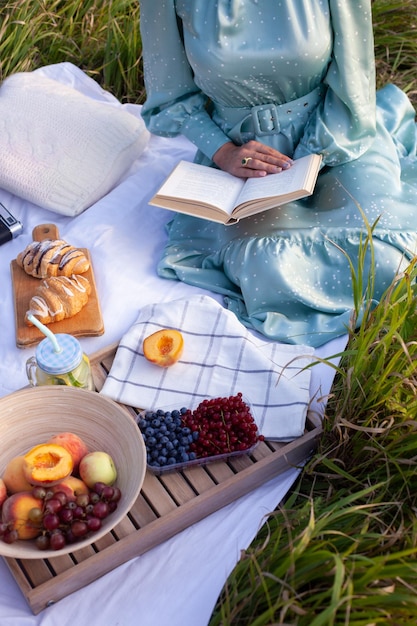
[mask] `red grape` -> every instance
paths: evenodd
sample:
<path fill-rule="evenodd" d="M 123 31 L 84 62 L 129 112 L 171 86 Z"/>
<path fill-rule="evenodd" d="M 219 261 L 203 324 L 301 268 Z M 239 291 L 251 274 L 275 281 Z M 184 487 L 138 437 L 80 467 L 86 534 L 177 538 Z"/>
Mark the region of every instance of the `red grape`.
<path fill-rule="evenodd" d="M 98 519 L 103 519 L 109 515 L 109 507 L 107 503 L 103 501 L 102 501 L 95 503 L 93 510 L 93 514 L 94 516 L 100 518 Z"/>
<path fill-rule="evenodd" d="M 67 524 L 71 522 L 74 518 L 73 510 L 65 507 L 59 512 L 59 516 L 60 520 L 63 524 Z"/>
<path fill-rule="evenodd" d="M 43 518 L 43 526 L 46 530 L 50 531 L 54 530 L 59 527 L 60 521 L 58 515 L 54 513 L 47 513 Z"/>
<path fill-rule="evenodd" d="M 45 504 L 45 511 L 53 513 L 57 513 L 62 507 L 62 504 L 60 500 L 54 497 L 52 498 L 47 500 Z"/>
<path fill-rule="evenodd" d="M 5 531 L 2 538 L 3 541 L 8 544 L 12 544 L 18 540 L 18 531 L 14 529 L 10 529 Z"/>
<path fill-rule="evenodd" d="M 79 520 L 77 520 L 71 523 L 71 531 L 75 538 L 76 537 L 81 537 L 85 536 L 88 532 L 88 527 L 86 522 Z"/>
<path fill-rule="evenodd" d="M 92 517 L 87 520 L 87 523 L 89 530 L 93 531 L 97 531 L 101 528 L 102 524 L 101 520 L 97 517 Z"/>
<path fill-rule="evenodd" d="M 58 550 L 63 548 L 66 544 L 66 540 L 64 534 L 60 531 L 56 532 L 53 532 L 50 537 L 50 548 L 53 550 Z"/>
<path fill-rule="evenodd" d="M 39 550 L 45 550 L 49 548 L 50 542 L 49 536 L 45 534 L 42 534 L 37 537 L 35 541 L 36 545 Z"/>

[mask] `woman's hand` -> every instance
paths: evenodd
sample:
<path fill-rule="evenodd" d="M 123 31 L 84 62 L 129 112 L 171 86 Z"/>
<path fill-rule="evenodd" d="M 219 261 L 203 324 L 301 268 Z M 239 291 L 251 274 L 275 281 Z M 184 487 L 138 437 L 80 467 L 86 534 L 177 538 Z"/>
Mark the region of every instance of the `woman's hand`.
<path fill-rule="evenodd" d="M 213 162 L 221 169 L 241 178 L 262 177 L 268 174 L 277 173 L 290 167 L 293 162 L 289 157 L 266 145 L 254 140 L 252 140 L 238 147 L 230 141 L 217 150 L 213 157 Z"/>

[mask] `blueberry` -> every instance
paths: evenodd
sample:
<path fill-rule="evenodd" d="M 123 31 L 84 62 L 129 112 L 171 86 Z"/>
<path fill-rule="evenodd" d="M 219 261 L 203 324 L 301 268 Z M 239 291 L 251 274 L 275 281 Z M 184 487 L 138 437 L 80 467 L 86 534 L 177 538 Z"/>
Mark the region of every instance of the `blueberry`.
<path fill-rule="evenodd" d="M 151 426 L 155 428 L 159 428 L 161 425 L 161 420 L 157 418 L 156 418 L 152 420 L 151 425 Z"/>
<path fill-rule="evenodd" d="M 161 466 L 166 464 L 167 460 L 168 459 L 164 456 L 159 456 L 157 460 L 157 461 Z"/>
<path fill-rule="evenodd" d="M 149 426 L 144 431 L 146 436 L 153 436 L 155 432 L 153 428 Z"/>

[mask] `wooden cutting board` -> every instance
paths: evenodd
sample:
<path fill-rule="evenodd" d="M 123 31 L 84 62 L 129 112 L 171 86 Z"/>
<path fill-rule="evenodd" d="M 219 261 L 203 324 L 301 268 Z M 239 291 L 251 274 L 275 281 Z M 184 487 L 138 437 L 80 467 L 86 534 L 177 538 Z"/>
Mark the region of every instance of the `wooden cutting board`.
<path fill-rule="evenodd" d="M 15 259 L 11 263 L 11 270 L 14 299 L 16 342 L 17 347 L 24 348 L 36 345 L 45 337 L 36 326 L 27 326 L 25 322 L 25 314 L 29 307 L 29 302 L 41 280 L 28 275 L 17 264 Z M 90 262 L 90 269 L 83 275 L 89 280 L 91 287 L 91 293 L 87 303 L 79 313 L 72 317 L 61 321 L 47 325 L 53 333 L 66 333 L 77 337 L 86 336 L 101 336 L 104 332 L 104 327 L 90 255 L 88 250 L 82 249 Z M 55 240 L 60 238 L 57 226 L 53 224 L 42 224 L 33 229 L 32 236 L 34 241 L 41 241 L 47 239 Z"/>

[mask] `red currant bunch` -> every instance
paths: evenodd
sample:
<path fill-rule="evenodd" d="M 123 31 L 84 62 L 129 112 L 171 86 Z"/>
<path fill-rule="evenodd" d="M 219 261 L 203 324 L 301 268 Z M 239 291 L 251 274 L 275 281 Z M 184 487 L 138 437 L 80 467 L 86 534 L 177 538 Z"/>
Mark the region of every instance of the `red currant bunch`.
<path fill-rule="evenodd" d="M 187 411 L 182 417 L 184 424 L 189 427 L 191 431 L 197 431 L 199 436 L 190 445 L 190 450 L 195 452 L 198 458 L 247 450 L 256 444 L 263 437 L 258 434 L 258 429 L 249 407 L 244 401 L 240 392 L 233 396 L 203 400 L 194 411 Z"/>

